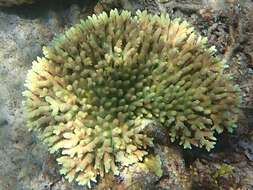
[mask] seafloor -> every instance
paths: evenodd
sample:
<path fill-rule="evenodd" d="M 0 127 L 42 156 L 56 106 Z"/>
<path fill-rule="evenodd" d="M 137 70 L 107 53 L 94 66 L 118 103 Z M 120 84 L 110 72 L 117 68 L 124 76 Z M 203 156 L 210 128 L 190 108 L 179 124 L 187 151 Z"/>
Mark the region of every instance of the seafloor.
<path fill-rule="evenodd" d="M 174 144 L 169 144 L 166 140 L 155 147 L 154 153 L 161 156 L 163 176 L 159 178 L 151 172 L 138 170 L 134 167 L 130 168 L 123 172 L 124 179 L 113 179 L 110 175 L 99 182 L 93 189 L 152 189 L 182 190 L 186 189 L 215 190 L 253 190 L 253 85 L 252 81 L 253 71 L 253 0 L 103 0 L 99 1 L 91 0 L 37 0 L 35 4 L 0 8 L 0 190 L 76 190 L 85 188 L 66 182 L 59 174 L 53 157 L 47 151 L 46 147 L 39 143 L 34 135 L 28 132 L 24 125 L 22 117 L 22 94 L 26 73 L 30 68 L 33 60 L 42 54 L 42 47 L 50 42 L 52 38 L 80 20 L 85 18 L 89 15 L 103 11 L 108 11 L 113 8 L 127 9 L 133 12 L 138 9 L 145 9 L 154 14 L 165 11 L 173 17 L 183 17 L 193 24 L 201 34 L 208 37 L 210 43 L 217 47 L 219 55 L 229 62 L 229 66 L 225 71 L 231 73 L 236 83 L 241 87 L 243 100 L 238 127 L 233 134 L 224 134 L 220 137 L 215 149 L 210 152 L 197 149 L 185 150 Z M 163 132 L 153 128 L 156 139 L 163 139 Z"/>

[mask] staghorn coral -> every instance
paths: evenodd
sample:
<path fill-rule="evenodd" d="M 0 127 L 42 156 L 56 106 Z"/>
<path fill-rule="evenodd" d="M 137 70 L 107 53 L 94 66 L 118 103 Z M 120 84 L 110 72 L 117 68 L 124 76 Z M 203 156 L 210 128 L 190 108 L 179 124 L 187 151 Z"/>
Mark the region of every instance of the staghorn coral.
<path fill-rule="evenodd" d="M 97 16 L 95 15 L 75 26 L 54 40 L 50 46 L 43 49 L 44 57 L 40 58 L 33 62 L 32 68 L 27 74 L 24 108 L 27 125 L 30 130 L 37 131 L 43 142 L 47 144 L 51 153 L 59 152 L 57 162 L 62 166 L 60 173 L 65 175 L 69 181 L 75 180 L 82 185 L 86 184 L 90 186 L 91 181 L 96 181 L 97 175 L 102 176 L 106 173 L 111 172 L 115 175 L 119 174 L 119 166 L 127 166 L 142 160 L 147 153 L 146 148 L 153 145 L 152 139 L 144 133 L 146 125 L 151 122 L 161 123 L 168 129 L 171 141 L 176 140 L 186 148 L 193 146 L 204 147 L 209 150 L 214 146 L 216 138 L 214 136 L 215 132 L 232 131 L 236 125 L 239 102 L 239 89 L 234 86 L 230 80 L 229 75 L 223 73 L 224 63 L 218 58 L 214 56 L 215 47 L 207 48 L 206 39 L 197 35 L 192 27 L 185 21 L 179 19 L 171 20 L 168 15 L 154 16 L 147 13 L 138 11 L 136 16 L 132 17 L 127 10 L 119 14 L 117 10 L 112 10 L 109 15 L 103 12 Z"/>
<path fill-rule="evenodd" d="M 0 0 L 0 6 L 4 6 L 8 7 L 16 5 L 27 4 L 31 4 L 31 3 L 35 1 L 33 0 Z"/>

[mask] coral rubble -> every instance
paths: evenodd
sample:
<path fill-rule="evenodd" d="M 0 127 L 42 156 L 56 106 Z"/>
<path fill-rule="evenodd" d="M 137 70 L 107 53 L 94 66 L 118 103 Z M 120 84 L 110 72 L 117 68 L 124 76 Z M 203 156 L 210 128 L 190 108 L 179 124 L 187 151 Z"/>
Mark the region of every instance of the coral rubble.
<path fill-rule="evenodd" d="M 70 181 L 76 180 L 80 185 L 90 185 L 91 181 L 96 181 L 98 175 L 103 177 L 105 173 L 111 172 L 115 175 L 119 174 L 120 166 L 126 166 L 141 161 L 147 153 L 147 148 L 153 146 L 152 137 L 145 135 L 145 126 L 150 122 L 160 123 L 169 130 L 171 142 L 176 140 L 186 148 L 191 148 L 191 146 L 204 147 L 209 150 L 215 146 L 215 132 L 220 133 L 224 131 L 232 131 L 235 126 L 240 100 L 238 88 L 233 85 L 229 76 L 223 73 L 224 63 L 214 55 L 215 48 L 206 46 L 206 38 L 199 36 L 187 22 L 180 19 L 171 20 L 168 15 L 154 16 L 144 12 L 138 11 L 136 16 L 132 16 L 128 11 L 122 11 L 112 10 L 109 15 L 102 13 L 91 17 L 70 29 L 53 41 L 51 45 L 43 49 L 44 57 L 40 58 L 33 62 L 32 68 L 27 74 L 24 108 L 28 128 L 33 131 L 37 131 L 43 142 L 47 144 L 51 153 L 59 152 L 57 161 L 62 167 L 60 171 Z"/>

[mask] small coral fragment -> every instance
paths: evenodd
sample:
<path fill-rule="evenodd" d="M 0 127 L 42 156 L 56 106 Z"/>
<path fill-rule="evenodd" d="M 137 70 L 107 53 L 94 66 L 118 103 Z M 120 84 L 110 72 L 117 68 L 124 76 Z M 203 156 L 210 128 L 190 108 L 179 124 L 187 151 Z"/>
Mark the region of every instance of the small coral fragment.
<path fill-rule="evenodd" d="M 70 181 L 76 180 L 80 185 L 89 185 L 97 180 L 97 176 L 103 177 L 105 173 L 111 172 L 115 175 L 119 175 L 119 166 L 127 166 L 143 160 L 149 146 L 153 146 L 152 139 L 145 134 L 145 126 L 149 121 L 158 122 L 168 129 L 171 141 L 177 141 L 186 148 L 191 148 L 191 146 L 204 147 L 208 150 L 214 147 L 216 139 L 214 135 L 224 131 L 232 131 L 236 123 L 240 100 L 239 91 L 232 83 L 228 75 L 223 73 L 224 63 L 214 55 L 215 47 L 207 48 L 206 43 L 207 39 L 199 36 L 187 22 L 180 19 L 171 20 L 168 15 L 154 16 L 147 13 L 138 11 L 135 17 L 125 10 L 120 13 L 116 10 L 112 10 L 109 15 L 105 13 L 92 16 L 71 28 L 64 34 L 55 39 L 50 46 L 43 49 L 44 57 L 40 58 L 33 62 L 32 68 L 27 75 L 24 106 L 28 129 L 37 131 L 41 140 L 48 146 L 51 153 L 58 152 L 57 162 L 62 166 L 60 172 Z"/>

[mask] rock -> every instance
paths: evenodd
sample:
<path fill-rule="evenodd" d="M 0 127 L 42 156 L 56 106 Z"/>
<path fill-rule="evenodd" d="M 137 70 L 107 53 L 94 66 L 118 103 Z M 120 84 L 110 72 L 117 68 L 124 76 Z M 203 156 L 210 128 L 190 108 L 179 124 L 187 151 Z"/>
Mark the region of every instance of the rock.
<path fill-rule="evenodd" d="M 154 13 L 158 13 L 161 11 L 158 4 L 155 0 L 100 0 L 97 4 L 95 8 L 95 12 L 98 13 L 103 11 L 107 11 L 107 12 L 111 9 L 117 8 L 131 11 L 134 14 L 138 9 L 141 10 L 148 10 L 146 11 L 156 14 Z"/>
<path fill-rule="evenodd" d="M 240 163 L 233 164 L 229 164 L 220 162 L 215 162 L 197 159 L 192 166 L 192 170 L 193 188 L 196 189 L 204 189 L 208 190 L 215 189 L 229 189 L 234 190 L 236 189 L 249 190 L 253 188 L 253 182 L 252 184 L 253 178 L 253 170 L 252 166 L 248 164 L 244 160 L 244 162 L 240 161 Z"/>
<path fill-rule="evenodd" d="M 97 189 L 109 189 L 118 190 L 122 189 L 141 190 L 139 189 L 150 190 L 158 189 L 163 190 L 169 190 L 173 189 L 180 190 L 191 190 L 191 183 L 189 175 L 186 170 L 184 161 L 181 154 L 179 150 L 172 146 L 160 145 L 156 144 L 152 154 L 146 157 L 142 163 L 135 164 L 129 167 L 121 169 L 120 176 L 114 178 L 110 174 L 103 178 L 96 188 Z"/>
<path fill-rule="evenodd" d="M 163 177 L 161 178 L 157 184 L 157 188 L 160 189 L 167 190 L 174 189 L 181 190 L 179 189 L 186 190 L 191 189 L 191 183 L 188 172 L 186 171 L 184 159 L 183 160 L 182 155 L 179 150 L 174 147 L 168 146 L 170 147 L 162 146 L 158 146 L 158 150 L 155 150 L 155 155 L 160 155 L 163 165 Z"/>

